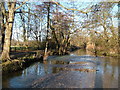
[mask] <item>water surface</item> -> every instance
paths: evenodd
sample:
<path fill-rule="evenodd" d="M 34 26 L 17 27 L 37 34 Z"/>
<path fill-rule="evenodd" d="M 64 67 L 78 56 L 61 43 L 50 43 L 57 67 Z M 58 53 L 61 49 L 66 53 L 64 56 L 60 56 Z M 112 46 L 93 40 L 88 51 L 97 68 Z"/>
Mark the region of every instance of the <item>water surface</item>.
<path fill-rule="evenodd" d="M 38 62 L 34 63 L 25 69 L 21 71 L 5 75 L 2 78 L 2 87 L 5 88 L 26 88 L 30 87 L 35 88 L 33 87 L 40 88 L 118 88 L 118 62 L 117 58 L 103 57 L 95 57 L 91 54 L 82 50 L 79 50 L 74 52 L 69 55 L 61 56 L 50 56 L 47 61 L 43 62 Z M 87 70 L 91 70 L 91 71 L 85 71 Z M 93 72 L 92 70 L 96 70 L 94 71 Z"/>

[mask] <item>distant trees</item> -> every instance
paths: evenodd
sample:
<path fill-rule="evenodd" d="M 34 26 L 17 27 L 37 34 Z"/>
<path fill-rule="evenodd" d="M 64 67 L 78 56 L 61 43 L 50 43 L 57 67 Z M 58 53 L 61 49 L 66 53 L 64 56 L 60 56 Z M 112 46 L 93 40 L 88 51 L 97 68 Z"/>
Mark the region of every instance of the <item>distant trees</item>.
<path fill-rule="evenodd" d="M 114 15 L 113 17 L 113 10 L 112 12 L 114 5 L 115 7 L 115 3 L 110 3 L 108 2 L 106 3 L 101 2 L 97 4 L 92 6 L 92 9 L 88 19 L 85 23 L 84 26 L 85 28 L 89 28 L 89 31 L 88 29 L 90 36 L 91 39 L 90 39 L 93 44 L 94 42 L 94 50 L 92 50 L 95 54 L 97 53 L 101 54 L 100 53 L 104 55 L 114 54 L 117 53 L 118 43 L 118 38 L 117 40 L 118 35 L 118 31 L 117 29 L 119 28 L 115 27 L 114 27 L 113 23 L 114 17 L 113 19 Z"/>

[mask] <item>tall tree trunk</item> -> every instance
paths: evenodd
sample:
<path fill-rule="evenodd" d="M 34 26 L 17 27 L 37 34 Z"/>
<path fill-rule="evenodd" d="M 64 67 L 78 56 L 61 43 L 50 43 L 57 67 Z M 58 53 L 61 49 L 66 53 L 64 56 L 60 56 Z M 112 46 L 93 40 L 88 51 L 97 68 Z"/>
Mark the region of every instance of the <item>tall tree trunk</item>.
<path fill-rule="evenodd" d="M 0 29 L 1 30 L 0 33 L 0 54 L 2 51 L 2 31 L 3 24 L 2 20 L 3 22 L 2 10 L 0 7 Z M 0 6 L 1 8 L 2 6 L 2 2 L 0 2 Z"/>
<path fill-rule="evenodd" d="M 5 9 L 4 2 L 1 2 L 0 5 L 1 9 L 0 7 L 0 26 L 1 24 L 0 28 L 1 32 L 0 33 L 0 52 L 2 52 L 3 48 L 4 41 L 5 33 L 5 28 L 4 19 L 6 19 L 7 18 L 5 14 Z"/>
<path fill-rule="evenodd" d="M 118 24 L 118 47 L 120 47 L 120 29 L 119 31 L 120 25 L 120 21 Z M 120 12 L 120 2 L 118 2 L 118 12 Z M 118 58 L 120 58 L 120 48 L 118 48 Z M 120 17 L 118 17 L 118 20 L 120 20 Z"/>
<path fill-rule="evenodd" d="M 57 36 L 55 32 L 55 28 L 53 28 L 50 24 L 50 28 L 52 31 L 52 38 L 54 39 L 56 46 L 56 50 L 59 50 L 60 45 L 59 44 L 59 40 L 58 42 Z"/>
<path fill-rule="evenodd" d="M 25 19 L 23 15 L 25 14 L 22 14 L 24 13 L 20 14 L 21 19 L 23 28 L 23 36 L 24 46 L 26 46 L 27 37 L 26 34 L 26 30 L 25 23 Z"/>
<path fill-rule="evenodd" d="M 9 60 L 10 58 L 10 54 L 9 56 L 10 50 L 11 41 L 12 31 L 13 25 L 15 13 L 14 12 L 15 7 L 16 3 L 17 2 L 8 2 L 8 19 L 6 23 L 5 37 L 4 41 L 3 50 L 1 57 L 1 60 L 5 61 L 3 60 Z"/>
<path fill-rule="evenodd" d="M 47 13 L 47 30 L 46 43 L 44 55 L 43 60 L 44 60 L 48 59 L 46 58 L 48 55 L 48 35 L 50 24 L 50 1 L 48 4 L 47 11 L 48 15 Z"/>

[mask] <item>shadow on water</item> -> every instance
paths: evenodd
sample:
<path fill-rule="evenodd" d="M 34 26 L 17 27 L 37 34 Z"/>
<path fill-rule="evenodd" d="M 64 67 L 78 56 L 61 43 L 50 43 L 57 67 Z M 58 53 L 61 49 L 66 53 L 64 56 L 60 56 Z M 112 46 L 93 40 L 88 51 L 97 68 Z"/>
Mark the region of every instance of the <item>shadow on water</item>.
<path fill-rule="evenodd" d="M 97 69 L 99 71 L 96 72 L 95 79 L 95 87 L 93 88 L 103 88 L 103 81 L 101 71 L 101 66 L 99 65 L 98 64 Z"/>
<path fill-rule="evenodd" d="M 96 76 L 95 79 L 96 77 L 95 82 L 95 88 L 118 88 L 118 82 L 119 78 L 118 80 L 119 73 L 118 75 L 118 69 L 120 66 L 118 64 L 118 59 L 117 58 L 107 57 L 105 58 L 100 58 L 99 60 L 101 61 L 100 65 L 97 66 L 99 67 L 97 67 L 99 71 L 97 73 L 96 71 Z"/>

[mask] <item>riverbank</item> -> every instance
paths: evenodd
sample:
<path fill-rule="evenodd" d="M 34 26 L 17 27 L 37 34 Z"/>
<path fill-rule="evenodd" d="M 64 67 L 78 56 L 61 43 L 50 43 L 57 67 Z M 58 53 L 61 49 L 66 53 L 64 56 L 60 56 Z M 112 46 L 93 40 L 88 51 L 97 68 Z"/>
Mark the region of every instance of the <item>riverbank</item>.
<path fill-rule="evenodd" d="M 93 50 L 86 49 L 88 50 L 85 51 L 92 55 L 103 57 L 111 57 L 115 58 L 113 57 L 117 58 L 118 57 L 119 58 L 120 57 L 119 53 L 115 53 L 114 51 L 114 53 L 108 52 L 107 53 L 104 51 L 96 51 L 96 52 Z"/>
<path fill-rule="evenodd" d="M 25 51 L 21 50 L 18 50 L 10 52 L 10 56 L 11 60 L 4 62 L 1 63 L 0 66 L 2 66 L 2 73 L 4 74 L 18 71 L 23 69 L 27 67 L 33 63 L 39 61 L 43 61 L 44 51 L 45 50 L 33 50 L 35 51 L 31 50 L 23 50 Z M 70 52 L 80 49 L 79 47 L 75 46 L 71 46 L 70 50 L 69 50 L 64 54 L 70 54 Z M 54 50 L 52 50 L 49 54 L 48 56 L 54 55 L 58 55 L 58 52 Z"/>
<path fill-rule="evenodd" d="M 37 50 L 33 51 L 22 51 L 12 52 L 10 53 L 11 61 L 4 62 L 0 64 L 0 65 L 2 68 L 2 73 L 4 74 L 14 72 L 25 69 L 25 68 L 29 66 L 33 63 L 39 61 L 41 61 L 42 63 L 43 59 L 44 51 L 42 50 Z M 116 55 L 109 55 L 105 56 L 101 54 L 102 55 L 98 55 L 98 56 L 105 57 L 119 57 Z M 71 52 L 79 49 L 81 48 L 70 48 L 72 49 L 68 52 Z M 50 55 L 54 55 L 56 53 L 51 52 Z"/>
<path fill-rule="evenodd" d="M 33 62 L 42 61 L 43 55 L 43 51 L 42 50 L 39 50 L 35 51 L 26 51 L 12 52 L 10 54 L 11 60 L 5 61 L 7 62 L 2 62 L 0 65 L 1 67 L 2 65 L 2 74 L 4 74 L 14 72 L 21 70 L 22 70 L 32 64 Z"/>
<path fill-rule="evenodd" d="M 120 55 L 118 54 L 111 54 L 109 53 L 105 54 L 103 53 L 101 54 L 102 53 L 98 54 L 98 56 L 107 57 L 111 57 L 115 58 L 113 57 L 117 58 L 118 57 L 119 59 Z"/>

